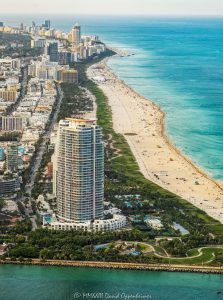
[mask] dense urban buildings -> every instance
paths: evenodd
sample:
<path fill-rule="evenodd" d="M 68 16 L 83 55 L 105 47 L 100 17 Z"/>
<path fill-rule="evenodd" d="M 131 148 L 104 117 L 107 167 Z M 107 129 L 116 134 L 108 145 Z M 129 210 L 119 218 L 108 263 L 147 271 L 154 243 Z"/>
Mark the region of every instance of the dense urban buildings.
<path fill-rule="evenodd" d="M 42 55 L 25 60 L 8 57 L 0 59 L 0 75 L 3 79 L 0 83 L 0 130 L 2 134 L 16 134 L 16 142 L 2 142 L 0 150 L 0 185 L 2 194 L 17 193 L 23 180 L 22 173 L 29 167 L 37 145 L 45 131 L 52 113 L 60 83 L 73 84 L 78 84 L 78 71 L 73 68 L 71 64 L 99 54 L 105 51 L 105 45 L 101 43 L 97 36 L 81 36 L 81 28 L 79 24 L 75 24 L 70 33 L 65 33 L 51 28 L 50 20 L 46 20 L 40 27 L 34 21 L 30 27 L 20 23 L 19 28 L 3 26 L 0 31 L 15 34 L 27 34 L 31 36 L 30 48 L 42 50 Z M 48 208 L 46 213 L 51 215 L 51 221 L 43 219 L 43 225 L 52 229 L 98 231 L 115 230 L 126 226 L 126 218 L 119 212 L 112 213 L 104 209 L 104 145 L 102 137 L 102 131 L 95 120 L 89 119 L 67 119 L 59 121 L 59 128 L 57 132 L 56 145 L 49 145 L 49 149 L 55 149 L 52 161 L 46 165 L 46 176 L 53 185 L 53 194 L 56 198 L 57 208 L 54 212 Z M 21 78 L 26 81 L 22 83 Z M 26 75 L 24 79 L 24 69 Z"/>

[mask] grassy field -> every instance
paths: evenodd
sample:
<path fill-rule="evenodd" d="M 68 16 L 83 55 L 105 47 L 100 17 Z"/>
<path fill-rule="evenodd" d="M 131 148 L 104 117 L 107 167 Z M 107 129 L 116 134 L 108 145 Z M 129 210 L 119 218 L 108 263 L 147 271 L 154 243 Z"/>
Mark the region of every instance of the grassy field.
<path fill-rule="evenodd" d="M 157 246 L 151 246 L 154 248 L 155 252 L 154 254 L 160 258 L 162 257 L 162 262 L 164 263 L 175 264 L 194 265 L 198 265 L 209 264 L 213 262 L 217 254 L 223 254 L 223 247 L 218 246 L 206 247 L 196 248 L 192 249 L 187 252 L 187 257 L 172 257 L 174 256 L 167 257 L 167 254 L 162 247 L 155 245 Z"/>
<path fill-rule="evenodd" d="M 209 247 L 205 248 L 203 248 L 201 249 L 201 253 L 199 253 L 199 249 L 192 249 L 190 253 L 190 254 L 192 257 L 189 256 L 185 258 L 174 258 L 172 257 L 164 259 L 163 260 L 164 263 L 177 264 L 193 265 L 208 264 L 212 262 L 215 257 L 216 253 L 220 253 L 223 254 L 223 248 Z"/>
<path fill-rule="evenodd" d="M 217 254 L 223 254 L 223 247 L 217 246 L 196 248 L 189 250 L 186 257 L 180 257 L 169 256 L 162 247 L 148 243 L 129 241 L 128 242 L 124 241 L 119 241 L 112 244 L 108 242 L 107 246 L 110 247 L 117 248 L 118 246 L 119 251 L 123 254 L 126 252 L 132 252 L 132 249 L 126 248 L 129 246 L 135 248 L 134 251 L 141 251 L 144 256 L 149 258 L 156 257 L 158 258 L 160 263 L 170 264 L 189 265 L 205 265 L 213 263 L 215 258 Z M 122 248 L 119 248 L 123 244 Z M 129 249 L 128 251 L 125 249 Z"/>

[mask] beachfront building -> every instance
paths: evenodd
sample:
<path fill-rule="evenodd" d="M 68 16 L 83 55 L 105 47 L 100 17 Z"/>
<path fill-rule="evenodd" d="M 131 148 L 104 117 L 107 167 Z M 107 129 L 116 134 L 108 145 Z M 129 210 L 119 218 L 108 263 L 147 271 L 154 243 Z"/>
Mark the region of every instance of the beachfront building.
<path fill-rule="evenodd" d="M 102 129 L 97 125 L 95 120 L 66 119 L 60 121 L 56 139 L 55 152 L 53 159 L 53 188 L 57 201 L 57 214 L 51 219 L 43 220 L 43 226 L 55 230 L 70 230 L 97 231 L 118 230 L 126 225 L 126 218 L 122 215 L 115 214 L 109 219 L 104 217 L 104 209 L 103 205 L 104 193 L 104 146 L 102 138 Z"/>
<path fill-rule="evenodd" d="M 71 43 L 73 48 L 77 48 L 79 45 L 81 41 L 81 28 L 79 24 L 77 22 L 72 29 L 69 36 L 70 37 L 69 39 Z"/>
<path fill-rule="evenodd" d="M 126 226 L 127 222 L 126 221 L 126 217 L 122 215 L 115 215 L 110 219 L 105 219 L 95 220 L 91 222 L 90 221 L 86 222 L 62 222 L 58 221 L 56 216 L 55 215 L 51 218 L 50 223 L 50 229 L 55 230 L 67 230 L 88 231 L 97 231 L 95 232 L 104 231 L 112 231 L 119 230 Z M 49 227 L 48 225 L 49 219 L 43 218 L 43 226 Z"/>
<path fill-rule="evenodd" d="M 104 147 L 102 139 L 102 129 L 96 124 L 95 120 L 66 119 L 60 121 L 59 126 L 54 164 L 54 193 L 57 197 L 58 215 L 61 220 L 71 222 L 84 222 L 102 218 L 103 216 L 104 179 Z"/>

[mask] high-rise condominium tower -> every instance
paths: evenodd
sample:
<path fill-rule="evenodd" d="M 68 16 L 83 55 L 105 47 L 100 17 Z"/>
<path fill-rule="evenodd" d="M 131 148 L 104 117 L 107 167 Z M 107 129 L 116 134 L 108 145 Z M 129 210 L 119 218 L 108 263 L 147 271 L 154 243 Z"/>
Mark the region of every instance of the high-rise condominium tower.
<path fill-rule="evenodd" d="M 78 47 L 81 41 L 81 28 L 79 24 L 77 22 L 72 29 L 71 32 L 70 36 L 71 40 L 71 43 L 73 47 Z"/>
<path fill-rule="evenodd" d="M 18 168 L 18 146 L 16 142 L 14 143 L 9 143 L 7 146 L 6 166 L 8 171 L 13 172 L 17 172 Z"/>
<path fill-rule="evenodd" d="M 71 222 L 84 222 L 102 218 L 103 216 L 104 179 L 104 145 L 102 139 L 102 129 L 96 124 L 95 120 L 66 119 L 60 121 L 57 136 L 57 140 L 54 161 L 54 192 L 57 198 L 58 211 L 58 215 L 61 220 Z"/>
<path fill-rule="evenodd" d="M 50 29 L 51 24 L 50 20 L 45 20 L 44 26 L 46 29 Z"/>
<path fill-rule="evenodd" d="M 49 56 L 50 63 L 51 62 L 57 62 L 58 60 L 58 43 L 56 42 L 48 42 L 47 44 L 46 42 L 45 49 L 45 54 Z"/>

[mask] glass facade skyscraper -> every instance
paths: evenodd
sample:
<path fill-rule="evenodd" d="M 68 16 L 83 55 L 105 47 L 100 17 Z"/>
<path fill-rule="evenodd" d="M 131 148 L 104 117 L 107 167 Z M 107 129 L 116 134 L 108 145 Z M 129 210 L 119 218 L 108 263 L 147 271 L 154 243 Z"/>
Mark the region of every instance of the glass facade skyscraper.
<path fill-rule="evenodd" d="M 45 54 L 49 56 L 50 63 L 51 62 L 58 62 L 58 42 L 48 42 L 47 44 L 46 42 L 45 49 Z"/>
<path fill-rule="evenodd" d="M 54 161 L 54 192 L 57 198 L 58 216 L 61 220 L 71 222 L 85 222 L 103 218 L 104 179 L 104 144 L 102 138 L 102 129 L 97 125 L 95 120 L 67 119 L 60 121 L 57 136 L 57 140 Z"/>
<path fill-rule="evenodd" d="M 7 149 L 6 164 L 7 170 L 13 173 L 18 171 L 18 146 L 16 142 L 12 143 L 10 143 L 7 145 Z"/>

